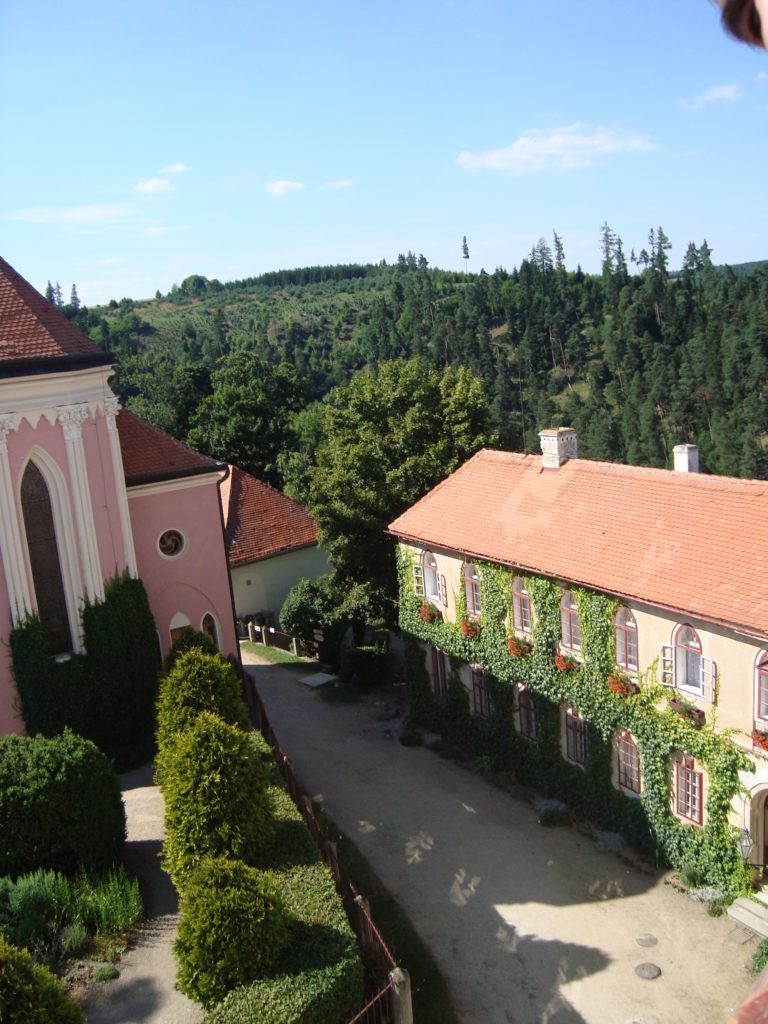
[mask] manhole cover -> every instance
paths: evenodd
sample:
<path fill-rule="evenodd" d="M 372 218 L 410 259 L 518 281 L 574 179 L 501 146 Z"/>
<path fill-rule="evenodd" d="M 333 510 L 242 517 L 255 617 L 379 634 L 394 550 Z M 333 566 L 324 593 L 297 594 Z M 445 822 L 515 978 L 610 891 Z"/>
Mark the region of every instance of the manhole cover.
<path fill-rule="evenodd" d="M 657 937 L 650 933 L 646 933 L 637 938 L 637 944 L 642 947 L 654 947 L 658 942 Z"/>
<path fill-rule="evenodd" d="M 636 966 L 635 973 L 641 978 L 645 980 L 652 980 L 660 976 L 662 970 L 656 965 L 649 962 L 645 962 Z"/>

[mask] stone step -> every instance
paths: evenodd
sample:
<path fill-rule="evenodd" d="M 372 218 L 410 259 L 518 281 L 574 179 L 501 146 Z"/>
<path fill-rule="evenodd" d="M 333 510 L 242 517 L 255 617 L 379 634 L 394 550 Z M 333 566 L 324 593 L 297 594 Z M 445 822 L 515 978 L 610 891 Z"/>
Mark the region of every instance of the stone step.
<path fill-rule="evenodd" d="M 768 938 L 768 907 L 745 897 L 739 897 L 727 909 L 728 915 L 738 922 L 764 938 Z"/>
<path fill-rule="evenodd" d="M 753 898 L 757 900 L 762 904 L 768 906 L 768 888 L 764 887 L 753 890 Z"/>

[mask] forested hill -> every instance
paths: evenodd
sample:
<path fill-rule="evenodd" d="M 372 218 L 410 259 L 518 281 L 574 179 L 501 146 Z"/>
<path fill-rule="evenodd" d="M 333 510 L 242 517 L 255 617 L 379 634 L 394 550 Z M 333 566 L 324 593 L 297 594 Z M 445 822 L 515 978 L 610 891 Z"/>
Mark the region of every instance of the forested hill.
<path fill-rule="evenodd" d="M 124 404 L 176 436 L 306 497 L 307 476 L 320 429 L 320 400 L 359 371 L 396 358 L 421 357 L 438 366 L 465 367 L 482 380 L 493 431 L 500 447 L 538 452 L 538 430 L 565 423 L 578 429 L 579 456 L 670 467 L 672 446 L 683 441 L 698 443 L 703 471 L 768 479 L 768 262 L 733 269 L 714 266 L 706 243 L 688 246 L 680 271 L 669 269 L 669 242 L 661 229 L 650 234 L 648 247 L 629 265 L 620 240 L 606 224 L 602 232 L 603 271 L 599 276 L 566 269 L 561 240 L 540 241 L 516 270 L 461 274 L 431 269 L 423 257 L 401 256 L 395 264 L 335 266 L 276 272 L 225 284 L 194 275 L 151 302 L 113 301 L 109 307 L 66 310 L 98 343 L 115 355 L 118 368 L 115 387 Z"/>

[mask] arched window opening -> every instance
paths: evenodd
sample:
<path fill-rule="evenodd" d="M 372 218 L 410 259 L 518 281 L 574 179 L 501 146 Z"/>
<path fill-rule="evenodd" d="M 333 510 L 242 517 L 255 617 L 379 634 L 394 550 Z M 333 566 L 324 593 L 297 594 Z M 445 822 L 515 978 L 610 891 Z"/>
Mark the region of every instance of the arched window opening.
<path fill-rule="evenodd" d="M 530 635 L 532 629 L 532 619 L 530 598 L 523 579 L 516 576 L 512 584 L 513 624 L 515 629 Z"/>
<path fill-rule="evenodd" d="M 29 462 L 22 478 L 21 487 L 21 503 L 38 615 L 48 634 L 50 654 L 60 654 L 72 649 L 72 639 L 49 490 L 44 477 L 35 463 Z"/>
<path fill-rule="evenodd" d="M 463 574 L 464 578 L 465 596 L 468 614 L 478 617 L 481 615 L 482 608 L 479 576 L 474 565 L 470 563 L 465 563 Z"/>
<path fill-rule="evenodd" d="M 203 632 L 210 636 L 219 648 L 220 647 L 216 625 L 214 618 L 210 613 L 206 613 L 203 618 L 201 626 Z"/>
<path fill-rule="evenodd" d="M 630 609 L 626 607 L 620 607 L 617 612 L 615 619 L 615 634 L 616 664 L 632 672 L 638 672 L 638 638 L 636 621 Z"/>
<path fill-rule="evenodd" d="M 440 601 L 439 577 L 436 560 L 433 554 L 429 551 L 424 551 L 421 557 L 423 573 L 423 578 L 425 595 L 428 600 Z"/>
<path fill-rule="evenodd" d="M 697 634 L 691 627 L 686 625 L 677 632 L 675 639 L 675 680 L 676 686 L 700 691 L 702 687 L 702 651 L 701 642 Z"/>
<path fill-rule="evenodd" d="M 569 591 L 565 591 L 560 603 L 561 639 L 564 648 L 579 651 L 581 647 L 580 623 L 577 606 L 573 594 Z"/>
<path fill-rule="evenodd" d="M 756 671 L 756 709 L 757 717 L 768 721 L 768 652 L 763 651 L 759 658 Z"/>

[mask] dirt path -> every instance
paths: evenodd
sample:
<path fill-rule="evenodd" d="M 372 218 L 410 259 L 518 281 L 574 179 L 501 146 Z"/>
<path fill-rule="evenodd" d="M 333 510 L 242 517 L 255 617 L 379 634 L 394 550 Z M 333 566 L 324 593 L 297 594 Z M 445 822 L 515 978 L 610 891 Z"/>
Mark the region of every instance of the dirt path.
<path fill-rule="evenodd" d="M 147 767 L 120 777 L 127 820 L 126 869 L 139 878 L 147 920 L 136 936 L 136 945 L 123 956 L 118 966 L 120 978 L 107 983 L 90 983 L 82 1001 L 88 1024 L 199 1024 L 204 1015 L 202 1008 L 175 989 L 176 963 L 172 953 L 178 919 L 177 896 L 171 881 L 161 869 L 159 858 L 163 837 L 163 802 L 159 791 L 152 783 L 152 767 Z"/>
<path fill-rule="evenodd" d="M 741 942 L 730 918 L 710 918 L 703 907 L 665 886 L 660 876 L 641 874 L 570 828 L 544 829 L 532 808 L 424 748 L 405 748 L 396 741 L 400 723 L 393 703 L 375 699 L 352 705 L 329 704 L 298 682 L 298 672 L 284 667 L 248 664 L 276 732 L 304 788 L 355 842 L 403 907 L 441 965 L 463 1024 L 666 1024 L 671 1021 L 722 1024 L 750 986 L 747 970 L 756 941 Z M 641 980 L 634 969 L 644 962 L 659 966 L 662 974 L 654 980 Z"/>

